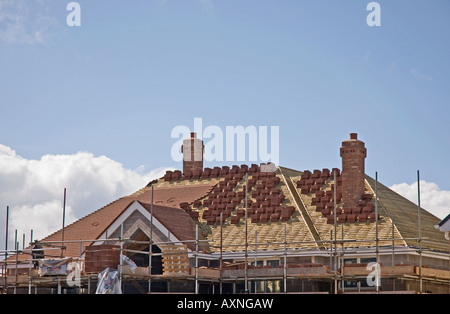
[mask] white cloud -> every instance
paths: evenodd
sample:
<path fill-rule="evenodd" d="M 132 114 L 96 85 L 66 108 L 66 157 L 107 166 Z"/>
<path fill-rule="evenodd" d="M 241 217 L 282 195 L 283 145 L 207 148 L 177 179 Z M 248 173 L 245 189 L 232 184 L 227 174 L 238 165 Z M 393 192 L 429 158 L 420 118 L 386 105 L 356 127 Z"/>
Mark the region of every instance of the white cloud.
<path fill-rule="evenodd" d="M 450 191 L 441 190 L 437 184 L 432 182 L 427 182 L 420 179 L 420 195 L 421 207 L 425 209 L 434 215 L 441 219 L 445 218 L 450 212 Z M 393 190 L 416 204 L 418 203 L 418 193 L 417 182 L 411 184 L 403 183 L 394 185 L 390 187 Z"/>
<path fill-rule="evenodd" d="M 9 44 L 14 43 L 32 44 L 45 42 L 49 36 L 51 28 L 59 24 L 56 18 L 42 15 L 40 12 L 44 4 L 42 0 L 37 0 L 33 3 L 27 2 L 24 0 L 0 0 L 0 40 Z M 29 8 L 32 3 L 33 5 L 33 10 Z M 39 11 L 35 9 L 39 7 Z"/>
<path fill-rule="evenodd" d="M 26 205 L 14 207 L 11 211 L 10 222 L 10 230 L 18 229 L 18 237 L 25 233 L 26 237 L 29 239 L 30 230 L 33 230 L 33 239 L 40 239 L 62 228 L 62 209 L 63 205 L 61 200 L 53 200 L 35 205 Z M 71 206 L 66 206 L 65 213 L 65 224 L 67 225 L 77 220 Z"/>
<path fill-rule="evenodd" d="M 5 229 L 6 206 L 10 205 L 9 236 L 10 240 L 14 235 L 14 230 L 17 229 L 21 239 L 23 232 L 29 238 L 30 230 L 33 229 L 34 238 L 42 238 L 60 229 L 62 225 L 62 215 L 64 188 L 67 188 L 66 217 L 66 225 L 123 196 L 128 195 L 140 189 L 152 180 L 163 176 L 167 168 L 162 168 L 148 171 L 142 166 L 134 170 L 126 169 L 120 163 L 105 156 L 96 156 L 87 152 L 80 152 L 70 155 L 46 155 L 37 160 L 30 160 L 17 155 L 15 151 L 9 147 L 0 144 L 0 238 L 4 239 Z"/>

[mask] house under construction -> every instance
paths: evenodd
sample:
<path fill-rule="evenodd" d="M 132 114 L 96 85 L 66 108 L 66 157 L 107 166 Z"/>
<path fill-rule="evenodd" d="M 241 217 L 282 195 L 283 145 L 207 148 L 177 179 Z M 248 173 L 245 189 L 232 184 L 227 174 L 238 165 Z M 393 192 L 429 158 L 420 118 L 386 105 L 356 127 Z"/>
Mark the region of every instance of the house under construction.
<path fill-rule="evenodd" d="M 29 246 L 2 251 L 3 255 L 0 288 L 5 293 L 95 293 L 102 273 L 107 269 L 115 270 L 122 293 L 359 293 L 450 293 L 449 242 L 436 227 L 440 220 L 416 205 L 365 174 L 364 165 L 367 152 L 364 144 L 354 132 L 341 145 L 342 168 L 299 171 L 269 164 L 203 168 L 203 143 L 193 132 L 190 138 L 183 141 L 183 170 L 171 171 L 131 195 L 120 198 L 39 241 L 32 241 Z"/>

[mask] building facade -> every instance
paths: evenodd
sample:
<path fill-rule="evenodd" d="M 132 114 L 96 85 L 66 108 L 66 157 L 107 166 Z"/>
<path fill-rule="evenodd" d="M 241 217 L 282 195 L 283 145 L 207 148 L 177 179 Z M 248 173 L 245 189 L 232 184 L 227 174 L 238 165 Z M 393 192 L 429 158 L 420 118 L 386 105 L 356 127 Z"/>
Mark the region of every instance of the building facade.
<path fill-rule="evenodd" d="M 305 170 L 301 171 L 273 165 L 240 165 L 203 168 L 203 143 L 193 135 L 183 142 L 183 170 L 170 171 L 133 194 L 114 201 L 64 228 L 64 243 L 60 244 L 62 229 L 16 253 L 10 252 L 0 283 L 3 291 L 10 293 L 95 293 L 100 273 L 108 268 L 117 271 L 122 293 L 180 292 L 199 293 L 314 293 L 448 293 L 450 281 L 449 270 L 449 243 L 435 226 L 440 220 L 364 173 L 364 165 L 367 151 L 363 142 L 353 132 L 348 140 L 343 141 L 340 149 L 342 168 Z M 42 272 L 54 260 L 67 268 L 59 273 Z"/>

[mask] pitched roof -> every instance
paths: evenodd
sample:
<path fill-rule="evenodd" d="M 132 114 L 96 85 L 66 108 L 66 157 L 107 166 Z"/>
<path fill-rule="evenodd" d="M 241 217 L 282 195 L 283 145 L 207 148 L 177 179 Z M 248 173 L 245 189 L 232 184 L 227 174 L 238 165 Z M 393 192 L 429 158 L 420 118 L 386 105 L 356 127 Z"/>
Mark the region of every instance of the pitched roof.
<path fill-rule="evenodd" d="M 378 234 L 379 239 L 392 239 L 392 221 L 385 213 L 380 211 L 380 215 L 377 227 L 374 220 L 367 219 L 364 221 L 359 221 L 340 223 L 339 220 L 341 215 L 337 215 L 338 224 L 336 232 L 339 241 L 342 237 L 350 242 L 344 244 L 345 247 L 372 247 L 376 245 L 376 235 L 378 227 Z M 318 192 L 305 194 L 301 192 L 301 188 L 297 188 L 293 191 L 298 193 L 301 203 L 305 209 L 306 215 L 312 222 L 320 240 L 328 240 L 334 232 L 334 216 L 327 215 L 327 208 L 321 208 L 316 200 Z M 326 194 L 332 194 L 333 186 L 334 182 L 330 179 L 330 181 L 324 184 L 322 190 Z M 366 191 L 369 195 L 374 194 L 370 187 L 366 182 Z M 290 177 L 291 182 L 296 182 L 301 179 L 301 176 Z M 373 198 L 368 202 L 373 213 L 374 205 L 374 199 Z M 395 238 L 400 238 L 401 236 L 396 228 L 394 228 L 394 234 Z M 389 245 L 393 242 L 380 241 L 379 245 Z M 334 207 L 334 202 L 327 201 L 326 206 Z M 394 243 L 397 245 L 405 245 L 403 241 L 399 240 Z M 342 206 L 339 200 L 337 204 L 338 209 Z M 360 208 L 355 209 L 360 212 Z M 330 221 L 330 217 L 333 219 Z"/>
<path fill-rule="evenodd" d="M 418 238 L 419 234 L 418 205 L 410 201 L 382 184 L 378 182 L 377 187 L 377 192 L 379 199 L 379 203 L 386 214 L 394 223 L 399 232 L 406 240 L 407 245 L 413 247 L 419 247 L 419 242 L 411 238 Z M 420 207 L 421 235 L 422 239 L 422 247 L 439 251 L 448 251 L 448 243 L 441 232 L 433 227 L 441 220 L 424 209 Z M 374 190 L 375 188 L 375 180 L 366 175 L 366 180 Z"/>
<path fill-rule="evenodd" d="M 151 200 L 152 191 L 151 186 L 147 186 L 131 195 L 120 198 L 69 225 L 64 228 L 64 241 L 94 240 L 98 238 L 120 215 L 133 201 L 140 201 L 145 208 Z M 206 194 L 214 186 L 206 181 L 200 184 L 192 185 L 175 186 L 170 188 L 163 186 L 155 186 L 153 196 L 155 207 L 159 217 L 162 221 L 166 221 L 174 212 L 169 209 L 172 207 L 179 208 L 179 203 L 184 202 L 192 202 Z M 94 242 L 84 242 L 81 249 L 79 243 L 66 243 L 66 249 L 64 253 L 65 256 L 78 257 L 85 247 Z M 48 236 L 41 240 L 42 242 L 51 241 L 57 241 L 61 240 L 62 228 L 56 232 Z M 166 210 L 168 218 L 166 219 L 163 214 L 158 212 Z M 53 253 L 47 251 L 46 254 L 55 255 L 54 250 Z M 176 231 L 180 228 L 175 227 Z"/>
<path fill-rule="evenodd" d="M 195 225 L 199 226 L 201 236 L 209 239 L 211 251 L 218 251 L 222 233 L 224 251 L 244 251 L 246 228 L 248 243 L 267 243 L 267 245 L 258 247 L 258 251 L 284 248 L 284 236 L 286 228 L 287 248 L 318 249 L 329 245 L 322 242 L 329 240 L 334 227 L 326 213 L 326 208 L 319 210 L 318 196 L 333 195 L 334 179 L 329 175 L 323 177 L 318 190 L 305 192 L 298 184 L 305 177 L 307 172 L 278 167 L 276 172 L 269 173 L 261 172 L 259 166 L 243 166 L 230 168 L 226 167 L 210 169 L 206 168 L 202 176 L 185 177 L 169 174 L 132 194 L 121 198 L 65 227 L 65 240 L 95 240 L 111 225 L 132 202 L 137 201 L 146 209 L 150 210 L 153 188 L 154 217 L 181 240 L 195 240 Z M 400 240 L 400 238 L 417 238 L 417 206 L 378 182 L 377 188 L 379 209 L 378 229 L 379 245 L 390 245 L 393 231 L 396 245 L 417 246 L 417 240 Z M 346 215 L 345 222 L 338 225 L 339 235 L 343 234 L 346 240 L 356 240 L 345 245 L 348 247 L 368 247 L 375 246 L 376 225 L 374 220 L 352 220 Z M 423 240 L 422 247 L 445 252 L 448 248 L 448 244 L 440 232 L 434 227 L 440 220 L 421 208 L 422 232 Z M 366 192 L 369 196 L 364 204 L 373 212 L 375 181 L 366 175 Z M 68 243 L 65 256 L 79 256 L 81 251 L 93 242 L 85 242 L 81 249 L 79 243 Z M 61 239 L 61 230 L 59 230 L 41 241 L 57 241 Z M 247 212 L 245 208 L 245 196 L 246 183 L 243 174 L 248 171 L 248 195 Z M 222 212 L 222 227 L 220 223 L 220 212 Z M 247 213 L 247 227 L 244 221 Z"/>

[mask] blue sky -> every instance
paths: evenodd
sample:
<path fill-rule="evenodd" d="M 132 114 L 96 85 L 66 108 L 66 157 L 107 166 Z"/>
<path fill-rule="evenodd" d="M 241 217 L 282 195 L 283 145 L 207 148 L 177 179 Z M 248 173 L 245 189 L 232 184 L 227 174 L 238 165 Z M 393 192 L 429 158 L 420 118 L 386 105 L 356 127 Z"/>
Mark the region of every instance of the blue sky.
<path fill-rule="evenodd" d="M 201 117 L 204 126 L 278 126 L 280 131 L 280 165 L 298 170 L 340 167 L 339 146 L 354 131 L 367 146 L 366 173 L 372 176 L 377 172 L 381 182 L 389 186 L 403 183 L 412 184 L 416 179 L 416 171 L 421 170 L 421 179 L 432 182 L 443 191 L 449 191 L 450 76 L 450 3 L 445 0 L 423 1 L 412 0 L 378 1 L 381 7 L 381 26 L 369 27 L 366 22 L 368 0 L 313 1 L 233 0 L 81 0 L 81 27 L 69 27 L 66 22 L 68 0 L 0 0 L 0 143 L 25 160 L 38 161 L 45 155 L 73 155 L 85 151 L 95 156 L 105 156 L 128 169 L 147 172 L 166 167 L 181 168 L 181 164 L 171 160 L 171 148 L 176 140 L 171 138 L 171 130 L 178 125 L 193 127 L 194 117 Z"/>

